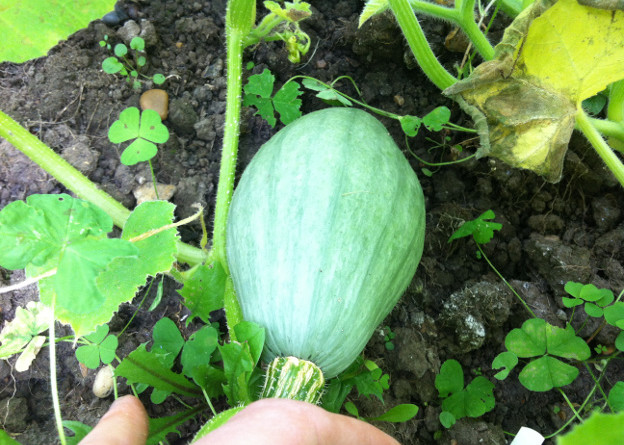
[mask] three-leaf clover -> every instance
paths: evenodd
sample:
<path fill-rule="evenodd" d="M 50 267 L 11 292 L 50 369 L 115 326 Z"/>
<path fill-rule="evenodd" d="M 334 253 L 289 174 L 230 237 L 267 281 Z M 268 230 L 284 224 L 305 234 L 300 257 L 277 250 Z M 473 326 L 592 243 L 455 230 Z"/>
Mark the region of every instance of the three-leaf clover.
<path fill-rule="evenodd" d="M 118 338 L 114 335 L 109 335 L 109 329 L 108 325 L 104 324 L 97 327 L 95 331 L 83 338 L 91 343 L 90 344 L 81 346 L 75 350 L 76 357 L 80 363 L 91 369 L 96 369 L 102 363 L 108 365 L 114 360 L 116 351 L 118 344 Z"/>
<path fill-rule="evenodd" d="M 154 157 L 157 152 L 157 148 L 155 144 L 167 142 L 169 136 L 169 132 L 166 126 L 162 124 L 160 117 L 156 111 L 147 109 L 140 113 L 137 107 L 131 107 L 124 110 L 120 113 L 119 120 L 115 121 L 111 126 L 108 133 L 109 140 L 113 143 L 120 143 L 125 142 L 131 139 L 135 139 L 123 152 L 121 156 L 121 162 L 125 165 L 133 165 L 139 162 L 147 161 Z"/>
<path fill-rule="evenodd" d="M 614 298 L 613 292 L 608 289 L 600 289 L 592 284 L 585 284 L 574 282 L 567 282 L 564 287 L 565 291 L 574 298 L 563 297 L 563 305 L 570 308 L 584 304 L 585 311 L 589 316 L 596 317 L 602 317 L 603 313 L 603 308 L 613 302 Z"/>
<path fill-rule="evenodd" d="M 542 392 L 547 391 L 555 387 L 561 387 L 569 384 L 576 379 L 579 373 L 579 369 L 564 362 L 557 357 L 582 361 L 588 359 L 591 354 L 590 348 L 582 338 L 578 337 L 571 326 L 561 328 L 551 325 L 541 318 L 533 318 L 524 322 L 521 328 L 512 330 L 506 337 L 505 342 L 508 351 L 497 356 L 493 364 L 494 368 L 505 368 L 502 373 L 495 375 L 499 379 L 504 379 L 515 365 L 511 353 L 520 358 L 529 358 L 533 359 L 521 370 L 519 377 L 521 384 L 531 391 Z"/>

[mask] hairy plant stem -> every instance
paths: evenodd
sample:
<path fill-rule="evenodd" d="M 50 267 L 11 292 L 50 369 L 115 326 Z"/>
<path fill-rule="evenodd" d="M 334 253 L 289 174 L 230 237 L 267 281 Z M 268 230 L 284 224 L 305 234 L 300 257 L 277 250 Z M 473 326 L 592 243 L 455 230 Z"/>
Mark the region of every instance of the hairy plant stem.
<path fill-rule="evenodd" d="M 419 65 L 425 74 L 441 91 L 456 83 L 457 79 L 448 72 L 438 61 L 432 51 L 408 0 L 389 0 L 390 8 L 394 14 L 401 29 Z"/>
<path fill-rule="evenodd" d="M 453 9 L 436 4 L 420 0 L 409 0 L 409 3 L 415 11 L 427 15 L 452 22 L 461 28 L 473 44 L 478 53 L 486 60 L 490 60 L 494 58 L 494 49 L 485 36 L 474 19 L 474 10 L 475 0 L 470 0 L 456 1 Z"/>
<path fill-rule="evenodd" d="M 242 89 L 242 71 L 243 39 L 248 35 L 252 28 L 255 20 L 255 0 L 230 0 L 227 5 L 226 20 L 226 44 L 227 88 L 225 120 L 222 152 L 215 208 L 215 214 L 213 236 L 213 248 L 211 258 L 219 262 L 228 276 L 224 296 L 224 305 L 230 338 L 236 340 L 235 333 L 233 327 L 242 321 L 242 312 L 234 291 L 227 262 L 226 245 L 226 224 L 234 188 L 235 172 L 238 150 Z"/>
<path fill-rule="evenodd" d="M 214 258 L 219 261 L 229 276 L 229 269 L 226 258 L 226 223 L 234 187 L 239 137 L 242 85 L 242 35 L 237 29 L 231 29 L 227 36 L 227 89 L 225 121 L 221 161 L 216 199 L 213 235 L 213 250 Z"/>
<path fill-rule="evenodd" d="M 122 229 L 131 212 L 112 197 L 100 189 L 86 177 L 36 137 L 9 116 L 0 111 L 0 137 L 5 139 L 29 158 L 75 194 L 79 198 L 89 201 L 107 213 L 118 227 Z M 178 260 L 192 265 L 202 262 L 205 258 L 205 253 L 201 250 L 178 241 Z"/>
<path fill-rule="evenodd" d="M 624 165 L 622 162 L 603 138 L 599 131 L 592 124 L 589 118 L 580 105 L 577 107 L 576 122 L 577 126 L 584 134 L 599 155 L 618 180 L 623 187 L 624 185 Z"/>

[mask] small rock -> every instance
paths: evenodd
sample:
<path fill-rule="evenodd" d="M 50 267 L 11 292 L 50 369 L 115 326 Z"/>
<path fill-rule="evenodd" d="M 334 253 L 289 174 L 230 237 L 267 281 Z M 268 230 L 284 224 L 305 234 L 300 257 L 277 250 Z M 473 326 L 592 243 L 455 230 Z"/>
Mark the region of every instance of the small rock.
<path fill-rule="evenodd" d="M 102 18 L 102 22 L 109 26 L 115 26 L 119 24 L 128 17 L 126 16 L 125 18 L 119 14 L 115 11 L 111 11 L 103 16 Z"/>
<path fill-rule="evenodd" d="M 141 30 L 140 26 L 136 22 L 132 20 L 128 20 L 117 32 L 118 35 L 128 46 L 133 38 L 138 36 Z"/>
<path fill-rule="evenodd" d="M 506 286 L 499 282 L 494 283 L 484 280 L 457 291 L 450 295 L 448 299 L 444 304 L 440 316 L 440 320 L 455 331 L 454 343 L 450 348 L 457 348 L 456 352 L 465 353 L 478 349 L 482 346 L 488 334 L 504 324 L 509 316 L 513 297 Z"/>
<path fill-rule="evenodd" d="M 156 196 L 154 188 L 153 183 L 149 182 L 141 185 L 132 191 L 137 201 L 137 205 L 147 201 L 152 201 L 157 199 L 164 200 L 168 200 L 172 197 L 176 190 L 176 186 L 169 184 L 157 184 L 158 194 L 158 199 Z"/>
<path fill-rule="evenodd" d="M 618 199 L 610 194 L 609 194 L 595 198 L 592 202 L 593 216 L 596 224 L 602 232 L 610 230 L 616 226 L 620 219 L 621 211 L 618 205 Z"/>
<path fill-rule="evenodd" d="M 95 378 L 92 389 L 95 396 L 99 398 L 105 398 L 110 395 L 113 389 L 114 383 L 114 378 L 113 369 L 111 365 L 106 365 L 98 371 Z"/>
<path fill-rule="evenodd" d="M 139 36 L 143 38 L 145 42 L 146 47 L 150 47 L 155 46 L 158 42 L 158 36 L 154 24 L 148 20 L 142 19 L 140 23 L 141 30 Z"/>
<path fill-rule="evenodd" d="M 168 113 L 169 98 L 167 92 L 161 89 L 151 89 L 143 93 L 140 98 L 140 106 L 142 110 L 149 109 L 156 111 L 163 120 L 167 119 Z"/>
<path fill-rule="evenodd" d="M 70 146 L 65 147 L 62 152 L 62 157 L 82 173 L 88 176 L 95 170 L 100 154 L 98 151 L 91 148 L 89 142 L 88 137 L 84 136 L 78 136 L 74 144 Z"/>

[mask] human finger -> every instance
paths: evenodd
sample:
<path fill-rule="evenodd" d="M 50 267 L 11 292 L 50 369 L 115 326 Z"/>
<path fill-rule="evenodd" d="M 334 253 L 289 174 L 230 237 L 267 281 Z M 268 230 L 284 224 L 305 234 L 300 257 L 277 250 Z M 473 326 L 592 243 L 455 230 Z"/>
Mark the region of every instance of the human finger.
<path fill-rule="evenodd" d="M 234 416 L 224 425 L 198 441 L 195 445 L 240 445 L 252 443 L 257 445 L 398 445 L 397 441 L 373 426 L 357 419 L 328 412 L 317 406 L 304 402 L 282 399 L 266 399 L 253 403 Z"/>
<path fill-rule="evenodd" d="M 148 416 L 141 402 L 134 396 L 128 395 L 117 399 L 111 406 L 108 411 L 101 419 L 92 431 L 78 444 L 80 445 L 144 445 L 148 436 Z"/>

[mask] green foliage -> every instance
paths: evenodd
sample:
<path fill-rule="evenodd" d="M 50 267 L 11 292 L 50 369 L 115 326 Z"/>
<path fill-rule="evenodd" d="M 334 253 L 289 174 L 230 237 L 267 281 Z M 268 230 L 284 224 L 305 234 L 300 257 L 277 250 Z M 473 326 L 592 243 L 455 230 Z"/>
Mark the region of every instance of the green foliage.
<path fill-rule="evenodd" d="M 197 384 L 205 389 L 211 397 L 222 391 L 220 385 L 215 385 L 214 382 L 225 382 L 225 377 L 222 371 L 214 366 L 212 363 L 215 359 L 213 355 L 218 345 L 219 331 L 212 326 L 205 326 L 200 329 L 191 335 L 184 345 L 181 356 L 181 361 L 183 372 L 186 376 L 192 378 Z"/>
<path fill-rule="evenodd" d="M 493 392 L 494 385 L 489 380 L 482 376 L 478 376 L 471 381 L 471 383 L 464 387 L 464 375 L 460 363 L 452 359 L 444 362 L 435 380 L 435 385 L 439 393 L 440 397 L 444 399 L 442 403 L 442 412 L 440 416 L 440 421 L 445 428 L 450 428 L 456 421 L 464 417 L 470 417 L 474 418 L 479 417 L 494 408 L 495 404 Z"/>
<path fill-rule="evenodd" d="M 166 126 L 162 124 L 160 117 L 156 111 L 150 109 L 146 109 L 141 113 L 137 107 L 129 107 L 121 112 L 118 120 L 112 123 L 108 133 L 109 140 L 113 143 L 122 143 L 134 138 L 134 140 L 129 146 L 125 148 L 121 156 L 121 162 L 126 165 L 133 165 L 139 162 L 147 161 L 153 158 L 157 152 L 156 143 L 165 143 L 169 137 L 169 132 Z"/>
<path fill-rule="evenodd" d="M 603 317 L 603 308 L 614 301 L 614 297 L 613 292 L 608 289 L 598 289 L 594 284 L 588 284 L 584 285 L 581 283 L 571 282 L 567 282 L 564 287 L 565 291 L 574 298 L 565 297 L 562 299 L 564 307 L 572 308 L 580 305 L 584 305 L 585 312 L 592 317 Z"/>
<path fill-rule="evenodd" d="M 329 381 L 325 392 L 321 401 L 323 408 L 332 412 L 339 412 L 345 402 L 346 398 L 353 388 L 357 388 L 358 395 L 367 397 L 374 396 L 383 402 L 383 392 L 389 388 L 389 375 L 384 373 L 375 362 L 358 357 L 348 368 L 339 375 Z"/>
<path fill-rule="evenodd" d="M 624 411 L 624 381 L 618 381 L 611 389 L 609 392 L 608 399 L 609 405 L 611 409 L 617 412 Z"/>
<path fill-rule="evenodd" d="M 390 351 L 394 350 L 395 346 L 392 340 L 395 338 L 396 334 L 391 331 L 390 327 L 387 326 L 384 328 L 384 332 L 388 331 L 384 335 L 384 342 L 386 350 Z"/>
<path fill-rule="evenodd" d="M 353 416 L 368 422 L 379 421 L 383 421 L 397 423 L 407 422 L 416 416 L 419 410 L 418 406 L 411 404 L 400 404 L 393 407 L 381 415 L 374 417 L 362 417 L 359 415 L 359 411 L 353 402 L 346 402 L 345 407 L 346 411 Z"/>
<path fill-rule="evenodd" d="M 162 201 L 146 202 L 137 207 L 126 223 L 121 239 L 108 238 L 107 234 L 112 230 L 112 219 L 93 204 L 62 194 L 58 195 L 30 195 L 26 202 L 18 201 L 10 204 L 0 211 L 0 265 L 10 269 L 26 268 L 27 276 L 40 278 L 39 285 L 41 302 L 54 309 L 56 319 L 71 325 L 78 337 L 91 333 L 99 324 L 107 323 L 120 304 L 133 298 L 139 286 L 145 284 L 146 278 L 169 270 L 175 258 L 177 235 L 176 228 L 160 231 L 160 227 L 172 222 L 174 205 Z"/>
<path fill-rule="evenodd" d="M 224 304 L 224 292 L 227 275 L 219 262 L 209 265 L 200 265 L 193 268 L 183 274 L 185 279 L 183 288 L 178 291 L 185 300 L 185 305 L 191 312 L 189 321 L 196 317 L 201 318 L 205 323 L 209 323 L 210 312 L 223 308 Z"/>
<path fill-rule="evenodd" d="M 422 122 L 428 130 L 437 132 L 442 130 L 444 126 L 448 124 L 451 116 L 450 110 L 446 107 L 442 106 L 436 108 L 430 112 L 422 118 Z"/>
<path fill-rule="evenodd" d="M 299 63 L 302 55 L 306 55 L 309 50 L 311 39 L 299 26 L 299 22 L 311 16 L 310 4 L 300 0 L 295 0 L 291 2 L 284 2 L 282 7 L 279 3 L 272 1 L 264 1 L 264 5 L 269 11 L 257 26 L 250 30 L 246 28 L 239 27 L 245 37 L 243 41 L 243 47 L 254 45 L 262 41 L 269 41 L 282 40 L 286 45 L 289 61 L 293 63 Z M 245 21 L 231 14 L 232 11 L 237 13 L 236 16 L 240 16 L 245 7 L 237 8 L 233 5 L 228 10 L 228 15 L 232 15 L 231 21 L 241 23 Z M 236 26 L 235 22 L 231 26 Z"/>
<path fill-rule="evenodd" d="M 83 338 L 91 344 L 78 347 L 75 353 L 79 362 L 91 369 L 95 369 L 99 367 L 100 363 L 109 364 L 115 359 L 115 355 L 118 344 L 118 338 L 114 335 L 108 335 L 109 331 L 109 326 L 105 324 L 97 327 L 94 332 Z"/>
<path fill-rule="evenodd" d="M 115 375 L 119 377 L 126 377 L 128 384 L 143 383 L 161 391 L 171 393 L 192 397 L 202 397 L 201 389 L 194 383 L 190 381 L 182 375 L 174 372 L 162 363 L 160 356 L 153 352 L 147 351 L 145 343 L 143 344 L 121 361 L 115 370 Z"/>
<path fill-rule="evenodd" d="M 302 94 L 299 88 L 299 83 L 291 81 L 286 83 L 272 96 L 274 88 L 275 77 L 267 68 L 260 74 L 255 74 L 250 76 L 247 83 L 243 88 L 245 93 L 243 101 L 243 105 L 248 106 L 253 106 L 257 108 L 257 114 L 261 115 L 273 128 L 276 124 L 275 111 L 279 114 L 281 122 L 286 125 L 301 116 L 300 108 L 302 103 L 298 97 Z"/>
<path fill-rule="evenodd" d="M 488 210 L 473 220 L 464 222 L 451 236 L 448 241 L 449 242 L 453 241 L 453 240 L 472 235 L 476 243 L 481 244 L 487 244 L 493 237 L 495 230 L 499 230 L 502 228 L 502 224 L 493 222 L 487 220 L 496 218 L 493 210 Z"/>
<path fill-rule="evenodd" d="M 506 351 L 501 353 L 496 356 L 492 363 L 492 368 L 497 369 L 504 368 L 493 376 L 499 380 L 504 380 L 518 363 L 518 356 L 512 352 Z"/>
<path fill-rule="evenodd" d="M 447 107 L 441 106 L 434 109 L 422 118 L 410 115 L 398 115 L 372 107 L 363 102 L 358 101 L 335 89 L 333 85 L 342 78 L 337 79 L 329 85 L 316 79 L 305 76 L 302 80 L 302 85 L 308 89 L 316 92 L 316 97 L 320 99 L 329 105 L 351 107 L 356 103 L 376 113 L 398 120 L 404 133 L 409 137 L 413 137 L 417 135 L 419 129 L 423 124 L 429 131 L 439 131 L 449 123 L 450 117 L 450 111 Z M 353 80 L 346 75 L 345 78 L 351 81 L 357 91 L 359 91 Z"/>
<path fill-rule="evenodd" d="M 531 391 L 541 392 L 567 385 L 576 379 L 579 369 L 564 362 L 560 358 L 582 361 L 588 359 L 592 353 L 583 339 L 577 336 L 571 326 L 564 329 L 551 325 L 542 319 L 534 318 L 525 321 L 520 329 L 515 329 L 508 333 L 505 342 L 508 351 L 520 358 L 528 358 L 532 359 L 522 370 L 519 375 L 520 383 Z M 504 353 L 495 359 L 496 368 L 504 367 L 505 372 L 495 375 L 500 379 L 504 379 L 513 367 L 513 360 L 508 353 Z"/>
<path fill-rule="evenodd" d="M 124 43 L 119 43 L 112 47 L 107 34 L 99 43 L 101 47 L 105 48 L 109 51 L 112 49 L 114 56 L 107 57 L 102 63 L 102 67 L 103 71 L 109 74 L 119 74 L 125 77 L 128 83 L 132 83 L 134 89 L 138 89 L 142 86 L 139 76 L 146 79 L 150 79 L 157 85 L 163 84 L 166 79 L 164 75 L 159 73 L 152 76 L 147 76 L 140 74 L 140 69 L 146 65 L 147 60 L 144 54 L 145 46 L 145 42 L 143 38 L 137 36 L 132 39 L 130 43 L 130 50 Z"/>
<path fill-rule="evenodd" d="M 331 86 L 312 78 L 303 78 L 302 84 L 309 89 L 317 92 L 316 97 L 322 100 L 326 103 L 332 106 L 345 106 L 349 107 L 353 105 L 353 102 L 343 94 Z"/>
<path fill-rule="evenodd" d="M 93 428 L 78 421 L 73 421 L 63 420 L 63 426 L 73 432 L 75 434 L 71 437 L 67 437 L 67 445 L 78 445 L 79 443 Z"/>
<path fill-rule="evenodd" d="M 264 346 L 265 336 L 265 330 L 254 323 L 244 321 L 234 327 L 236 338 L 240 341 L 227 343 L 218 347 L 223 361 L 223 366 L 227 383 L 224 388 L 230 406 L 234 406 L 239 403 L 248 403 L 256 399 L 255 393 L 250 391 L 256 380 L 258 370 L 255 368 L 260 358 Z"/>
<path fill-rule="evenodd" d="M 113 8 L 116 0 L 3 0 L 0 9 L 0 27 L 3 31 L 2 40 L 0 47 L 0 63 L 6 61 L 21 63 L 28 60 L 46 55 L 49 49 L 75 32 L 85 27 L 92 21 L 101 17 Z"/>
<path fill-rule="evenodd" d="M 109 216 L 92 204 L 62 194 L 58 195 L 30 195 L 26 202 L 16 201 L 6 206 L 0 213 L 0 265 L 9 269 L 26 268 L 27 276 L 36 276 L 56 270 L 54 275 L 39 281 L 41 301 L 49 306 L 54 306 L 56 314 L 70 315 L 64 319 L 76 329 L 76 322 L 86 315 L 101 307 L 106 298 L 97 287 L 96 278 L 116 257 L 137 255 L 137 248 L 127 240 L 110 239 L 106 236 L 112 229 L 112 221 Z M 92 324 L 87 331 L 76 332 L 80 335 L 90 332 L 97 324 Z"/>
<path fill-rule="evenodd" d="M 167 435 L 172 434 L 181 435 L 177 428 L 177 427 L 195 417 L 202 412 L 205 407 L 201 404 L 193 408 L 188 409 L 170 416 L 149 419 L 149 435 L 145 445 L 159 445 L 167 442 Z"/>
<path fill-rule="evenodd" d="M 624 412 L 615 414 L 604 414 L 599 412 L 595 412 L 583 423 L 578 425 L 569 433 L 557 438 L 557 445 L 583 445 L 587 444 L 596 445 L 621 445 L 624 434 Z"/>

